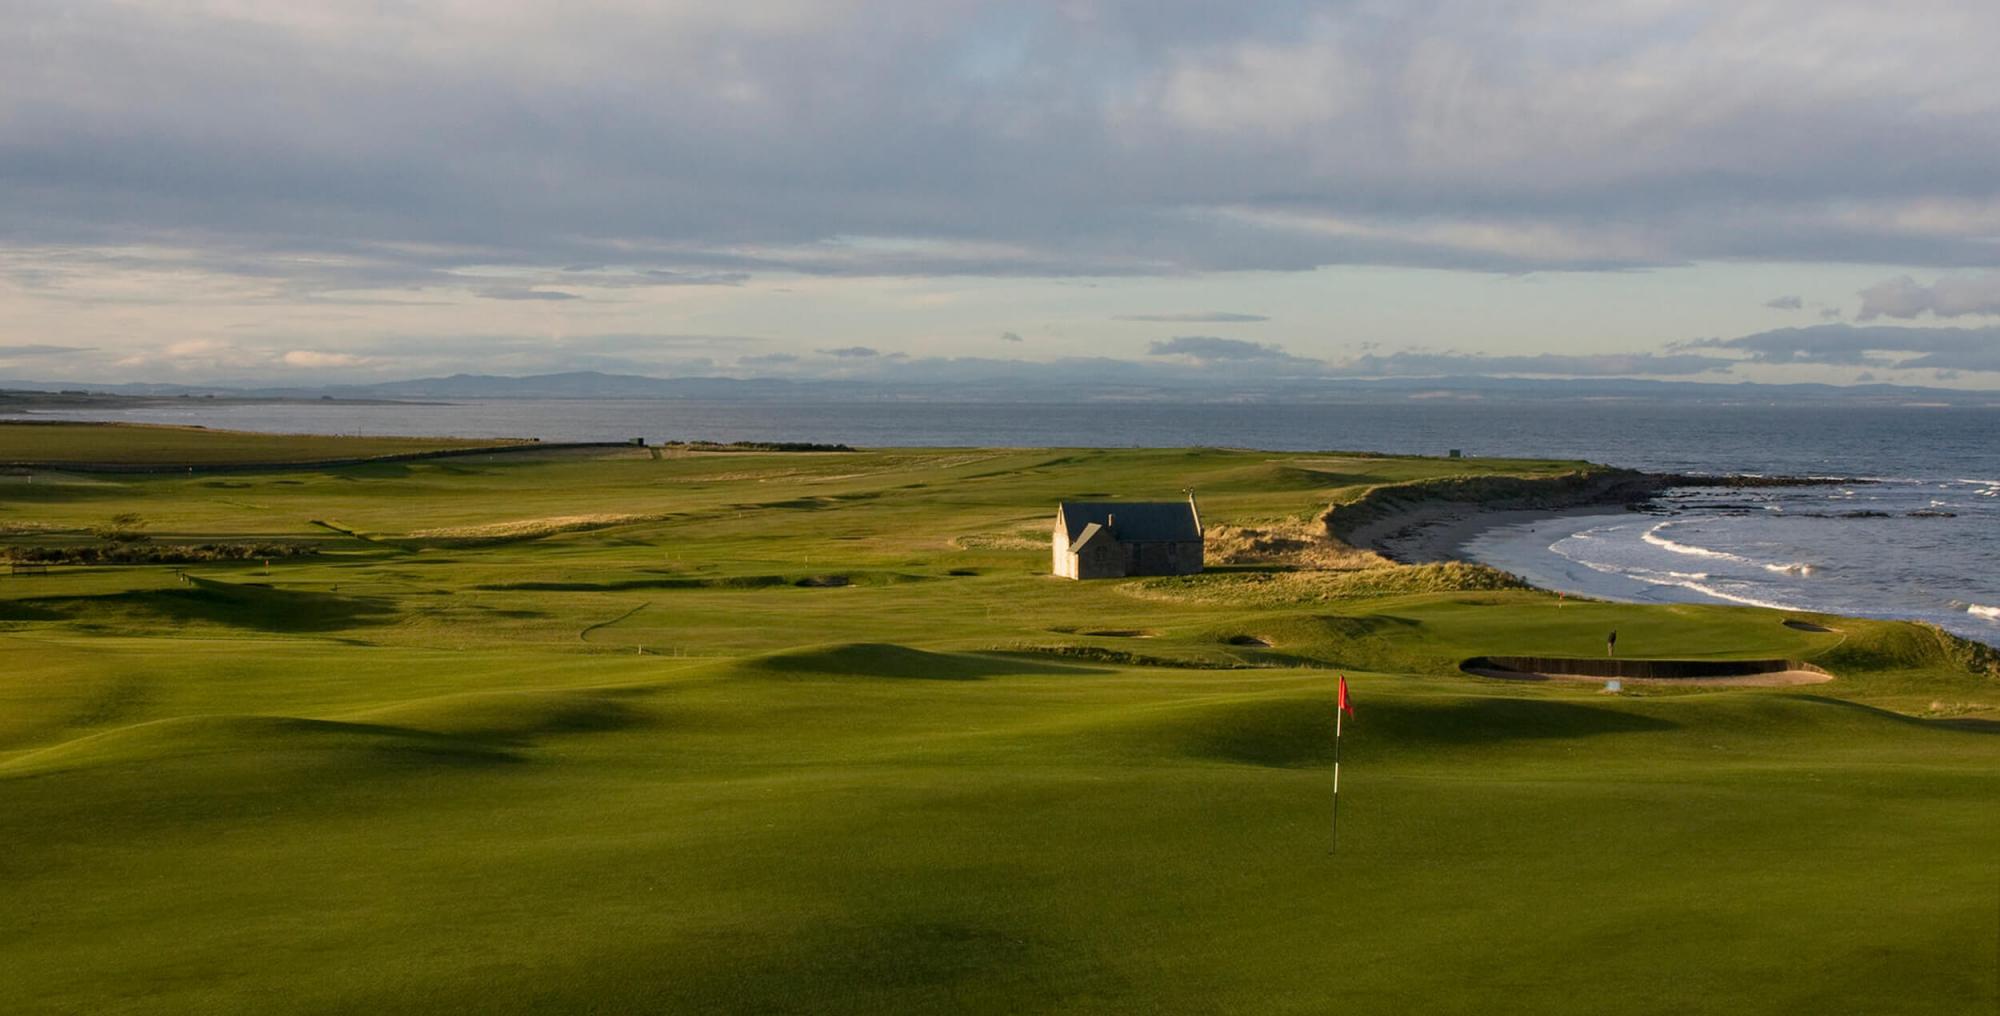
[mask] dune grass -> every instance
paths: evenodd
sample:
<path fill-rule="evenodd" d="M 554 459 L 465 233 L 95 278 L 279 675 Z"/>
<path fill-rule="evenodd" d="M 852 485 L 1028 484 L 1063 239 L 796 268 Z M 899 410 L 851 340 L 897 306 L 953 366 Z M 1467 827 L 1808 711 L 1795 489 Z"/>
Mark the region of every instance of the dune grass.
<path fill-rule="evenodd" d="M 1286 529 L 1368 486 L 1471 470 L 1549 476 L 1576 465 L 1214 451 L 947 451 L 389 464 L 230 478 L 155 476 L 0 490 L 0 522 L 85 531 L 126 513 L 175 538 L 316 540 L 314 558 L 187 567 L 56 567 L 49 575 L 0 579 L 0 930 L 0 1011 L 12 1012 L 1979 1013 L 1997 1004 L 2000 687 L 1987 657 L 1921 626 L 1818 617 L 1819 632 L 1765 610 L 1569 602 L 1427 569 L 1396 569 L 1306 598 L 1210 593 L 1374 572 L 1291 573 L 1268 561 L 1205 577 L 1197 597 L 1139 580 L 1080 584 L 1048 577 L 1047 545 L 1018 545 L 1063 496 L 1169 497 L 1192 485 L 1212 522 Z M 1810 689 L 1665 689 L 1627 695 L 1471 678 L 1455 668 L 1470 655 L 1593 655 L 1613 626 L 1630 655 L 1706 659 L 1805 658 L 1839 675 Z M 1331 682 L 1347 673 L 1360 706 L 1344 746 L 1340 852 L 1328 855 Z M 611 518 L 601 528 L 513 527 L 520 519 Z"/>

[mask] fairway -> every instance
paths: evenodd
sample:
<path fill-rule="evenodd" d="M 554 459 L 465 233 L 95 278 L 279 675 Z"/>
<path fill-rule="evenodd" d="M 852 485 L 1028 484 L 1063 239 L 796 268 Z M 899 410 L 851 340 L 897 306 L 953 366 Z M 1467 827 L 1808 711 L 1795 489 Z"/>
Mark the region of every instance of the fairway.
<path fill-rule="evenodd" d="M 1318 538 L 1320 515 L 1376 486 L 1470 473 L 1555 478 L 1583 463 L 1188 450 L 973 449 L 671 454 L 635 449 L 194 474 L 0 478 L 0 549 L 77 548 L 112 538 L 165 548 L 245 542 L 293 548 L 289 558 L 54 567 L 0 579 L 0 1012 L 1377 1013 L 1994 1013 L 2000 995 L 2000 676 L 1992 653 L 1923 626 L 1741 608 L 1565 602 L 1474 566 L 1398 567 Z M 1057 500 L 1169 499 L 1192 487 L 1210 531 L 1210 571 L 1198 577 L 1071 582 L 1047 575 Z M 1599 657 L 1613 628 L 1621 656 L 1684 661 L 1801 661 L 1833 679 L 1791 687 L 1512 681 L 1463 673 L 1467 659 Z M 1335 675 L 1347 675 L 1358 709 L 1343 731 L 1339 853 L 1328 851 Z M 184 452 L 227 463 L 236 436 Z M 325 438 L 319 458 L 355 450 Z"/>

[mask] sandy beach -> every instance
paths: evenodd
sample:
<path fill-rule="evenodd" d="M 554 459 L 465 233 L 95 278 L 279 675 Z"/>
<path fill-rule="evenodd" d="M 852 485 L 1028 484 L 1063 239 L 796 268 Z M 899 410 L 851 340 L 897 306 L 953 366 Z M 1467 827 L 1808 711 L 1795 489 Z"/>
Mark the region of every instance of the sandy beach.
<path fill-rule="evenodd" d="M 1493 529 L 1558 518 L 1616 515 L 1622 510 L 1617 505 L 1599 504 L 1563 509 L 1507 509 L 1485 508 L 1473 503 L 1440 501 L 1408 506 L 1390 516 L 1358 526 L 1349 534 L 1349 544 L 1374 551 L 1400 563 L 1413 564 L 1469 560 L 1463 549 L 1478 536 Z"/>

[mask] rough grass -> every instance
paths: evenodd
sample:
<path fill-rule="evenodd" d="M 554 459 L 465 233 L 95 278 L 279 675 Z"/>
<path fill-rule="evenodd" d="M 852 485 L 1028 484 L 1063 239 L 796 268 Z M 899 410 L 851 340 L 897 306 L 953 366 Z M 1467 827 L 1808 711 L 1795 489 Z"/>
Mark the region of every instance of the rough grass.
<path fill-rule="evenodd" d="M 560 533 L 584 531 L 658 520 L 663 516 L 656 514 L 583 514 L 512 520 L 472 525 L 438 527 L 414 530 L 406 534 L 411 539 L 460 542 L 503 541 L 538 538 Z"/>
<path fill-rule="evenodd" d="M 1262 565 L 1304 569 L 1349 571 L 1393 566 L 1393 562 L 1372 551 L 1355 548 L 1331 538 L 1324 523 L 1296 519 L 1244 526 L 1222 524 L 1207 527 L 1205 552 L 1210 565 Z"/>
<path fill-rule="evenodd" d="M 1757 609 L 1564 603 L 1475 568 L 1314 569 L 1278 556 L 1184 582 L 1068 582 L 1047 577 L 1047 534 L 1021 548 L 960 538 L 1013 531 L 1075 495 L 1159 497 L 1193 485 L 1215 524 L 1264 532 L 1372 487 L 1465 470 L 1547 476 L 1573 464 L 1073 449 L 1049 451 L 718 454 L 403 464 L 243 475 L 224 489 L 174 475 L 0 487 L 0 547 L 136 512 L 160 542 L 316 539 L 325 552 L 307 560 L 189 567 L 66 569 L 0 581 L 0 881 L 0 1012 L 67 1012 L 1588 1013 L 1992 1012 L 2000 810 L 1999 683 L 1982 651 L 1920 626 L 1825 617 L 1818 632 Z M 1583 687 L 1515 685 L 1456 673 L 1466 656 L 1589 656 L 1611 627 L 1635 656 L 1700 659 L 1805 658 L 1837 674 L 1815 688 L 1675 690 L 1608 696 Z M 375 536 L 581 516 L 658 516 L 544 539 L 436 546 Z M 1360 714 L 1345 729 L 1339 854 L 1326 850 L 1334 675 L 1350 678 Z"/>
<path fill-rule="evenodd" d="M 319 552 L 319 547 L 297 543 L 204 543 L 200 544 L 156 543 L 150 542 L 114 542 L 57 546 L 35 545 L 9 547 L 0 551 L 0 559 L 25 563 L 91 565 L 183 564 L 294 558 L 310 556 Z"/>
<path fill-rule="evenodd" d="M 1123 587 L 1131 596 L 1205 604 L 1265 607 L 1336 602 L 1366 597 L 1432 593 L 1525 589 L 1527 585 L 1512 575 L 1475 563 L 1452 562 L 1422 565 L 1373 565 L 1350 571 L 1218 572 L 1143 580 Z"/>

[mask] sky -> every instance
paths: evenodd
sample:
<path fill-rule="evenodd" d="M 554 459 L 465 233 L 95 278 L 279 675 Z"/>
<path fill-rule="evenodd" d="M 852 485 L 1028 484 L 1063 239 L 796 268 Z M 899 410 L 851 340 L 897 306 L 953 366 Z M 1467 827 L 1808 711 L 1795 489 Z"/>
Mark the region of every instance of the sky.
<path fill-rule="evenodd" d="M 399 0 L 282 4 L 251 0 L 0 0 L 0 379 L 321 383 L 473 372 L 516 374 L 585 369 L 673 376 L 925 378 L 1020 362 L 1110 359 L 1220 376 L 1508 375 L 2000 386 L 2000 6 L 1983 0 L 1679 0 L 1216 3 L 1192 0 L 567 0 Z"/>

